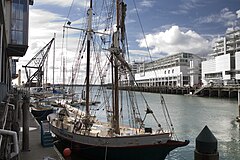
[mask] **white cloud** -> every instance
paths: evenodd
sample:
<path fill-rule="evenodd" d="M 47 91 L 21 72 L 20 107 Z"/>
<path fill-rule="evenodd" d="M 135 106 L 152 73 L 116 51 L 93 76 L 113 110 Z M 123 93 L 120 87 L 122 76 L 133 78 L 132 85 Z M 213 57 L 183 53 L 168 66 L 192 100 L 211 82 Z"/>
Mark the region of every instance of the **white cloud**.
<path fill-rule="evenodd" d="M 55 61 L 56 59 L 55 66 L 55 83 L 62 83 L 62 54 L 66 54 L 66 63 L 67 61 L 66 70 L 66 83 L 67 83 L 72 73 L 72 66 L 74 62 L 77 58 L 74 57 L 79 53 L 79 49 L 77 45 L 82 43 L 79 43 L 79 38 L 81 31 L 69 29 L 65 29 L 64 44 L 62 48 L 63 34 L 63 26 L 65 22 L 65 18 L 62 15 L 41 9 L 36 9 L 32 8 L 30 9 L 29 32 L 29 47 L 27 52 L 25 56 L 19 59 L 17 66 L 17 70 L 20 69 L 22 70 L 22 81 L 26 82 L 26 77 L 24 69 L 23 70 L 22 65 L 26 65 L 34 55 L 48 43 L 53 37 L 56 32 L 56 56 Z M 53 73 L 52 75 L 53 69 L 53 46 L 49 53 L 48 66 L 48 82 L 52 83 Z M 74 21 L 72 21 L 72 25 L 76 26 L 80 28 L 84 28 L 85 23 L 83 23 L 85 19 L 77 19 Z M 83 70 L 85 71 L 85 65 L 86 57 L 87 56 L 83 56 L 79 73 Z M 77 82 L 81 83 L 84 79 L 85 75 L 79 76 L 80 81 Z M 86 47 L 82 50 L 86 51 Z M 104 59 L 99 61 L 104 62 Z M 85 34 L 81 34 L 82 36 Z"/>
<path fill-rule="evenodd" d="M 143 50 L 129 50 L 130 56 L 131 54 L 131 59 L 129 60 L 134 61 L 144 61 L 145 57 L 149 56 L 148 55 L 148 52 Z"/>
<path fill-rule="evenodd" d="M 34 2 L 39 4 L 39 5 L 43 4 L 48 5 L 55 5 L 63 7 L 67 7 L 71 5 L 72 1 L 68 0 L 41 0 Z"/>
<path fill-rule="evenodd" d="M 140 3 L 141 6 L 146 7 L 153 7 L 153 6 L 155 2 L 156 1 L 150 0 L 142 0 Z"/>
<path fill-rule="evenodd" d="M 72 0 L 41 0 L 34 2 L 37 3 L 40 5 L 42 4 L 47 5 L 51 5 L 63 7 L 67 7 L 71 6 L 72 2 Z M 80 6 L 86 6 L 88 1 L 86 0 L 75 0 L 74 4 Z"/>
<path fill-rule="evenodd" d="M 195 8 L 201 7 L 205 5 L 204 3 L 207 3 L 200 0 L 184 0 L 184 1 L 182 0 L 182 3 L 177 7 L 180 9 L 173 11 L 171 11 L 171 13 L 176 14 L 186 14 L 190 11 L 188 10 L 191 10 Z"/>
<path fill-rule="evenodd" d="M 128 16 L 134 14 L 138 13 L 137 12 L 139 13 L 145 11 L 145 10 L 153 7 L 156 2 L 155 0 L 142 0 L 138 3 L 136 3 L 136 7 L 134 7 L 130 9 L 128 8 L 127 12 Z"/>
<path fill-rule="evenodd" d="M 177 26 L 172 26 L 171 28 L 163 32 L 160 32 L 146 35 L 146 40 L 150 49 L 151 53 L 155 56 L 160 56 L 162 53 L 173 54 L 180 52 L 188 52 L 196 54 L 205 54 L 210 52 L 211 50 L 210 43 L 205 39 L 195 32 L 191 30 L 189 30 L 185 32 L 181 31 L 179 27 Z M 144 39 L 140 39 L 139 41 L 138 39 L 139 45 L 139 46 L 145 48 L 146 44 Z"/>
<path fill-rule="evenodd" d="M 30 12 L 29 30 L 30 40 L 35 39 L 46 39 L 44 38 L 49 37 L 54 33 L 58 32 L 58 33 L 62 31 L 62 27 L 65 19 L 61 16 L 57 14 L 45 10 L 37 9 L 31 9 Z"/>
<path fill-rule="evenodd" d="M 221 10 L 220 13 L 214 14 L 204 17 L 198 18 L 196 21 L 201 24 L 208 23 L 222 23 L 226 26 L 232 26 L 237 17 L 237 15 L 233 12 L 228 9 L 229 8 L 225 8 Z"/>
<path fill-rule="evenodd" d="M 197 0 L 185 0 L 184 3 L 183 3 L 178 7 L 184 10 L 188 10 L 196 8 L 200 6 L 202 6 L 201 1 Z"/>
<path fill-rule="evenodd" d="M 54 35 L 55 32 L 56 34 L 56 61 L 55 68 L 61 68 L 61 57 L 62 53 L 67 53 L 68 55 L 67 57 L 68 65 L 71 66 L 77 49 L 76 45 L 78 41 L 78 36 L 65 38 L 65 40 L 67 39 L 68 50 L 63 50 L 62 47 L 63 27 L 65 20 L 61 15 L 50 12 L 45 10 L 39 9 L 30 9 L 29 26 L 29 47 L 25 56 L 19 59 L 17 69 L 21 69 L 22 71 L 22 75 L 23 81 L 26 81 L 25 71 L 23 70 L 22 65 L 26 65 L 30 59 L 52 39 Z M 53 60 L 52 56 L 53 50 L 51 49 L 49 53 L 49 72 L 52 73 L 52 68 L 53 68 L 52 64 Z M 54 71 L 57 73 L 54 75 L 56 76 L 55 81 L 60 79 L 60 69 Z M 69 34 L 73 34 L 79 31 L 74 31 L 69 32 Z M 49 74 L 48 78 L 52 80 L 52 74 Z M 66 45 L 66 40 L 64 43 L 64 48 Z M 66 32 L 68 32 L 66 28 Z"/>

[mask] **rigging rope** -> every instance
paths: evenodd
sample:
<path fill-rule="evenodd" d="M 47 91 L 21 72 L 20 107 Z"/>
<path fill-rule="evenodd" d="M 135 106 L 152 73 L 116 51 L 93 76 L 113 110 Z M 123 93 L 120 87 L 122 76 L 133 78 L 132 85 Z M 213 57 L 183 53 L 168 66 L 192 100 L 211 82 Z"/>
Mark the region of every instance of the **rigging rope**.
<path fill-rule="evenodd" d="M 160 100 L 163 107 L 164 107 L 163 110 L 167 112 L 167 117 L 166 114 L 164 114 L 166 122 L 171 130 L 175 130 L 173 129 L 173 125 L 168 111 L 165 101 L 162 96 L 161 93 L 161 89 L 160 92 Z M 144 31 L 143 26 L 141 22 L 141 21 L 138 10 L 136 4 L 135 0 L 133 0 L 134 5 L 138 19 L 143 35 L 146 45 L 147 50 L 150 58 L 151 60 L 152 61 L 153 61 L 149 47 L 147 41 L 146 36 Z M 156 70 L 153 69 L 154 73 L 156 78 L 157 78 L 157 75 Z M 170 126 L 169 124 L 167 119 L 169 119 L 170 123 Z M 151 63 L 153 64 L 153 68 L 154 68 L 155 63 Z M 163 102 L 162 100 L 163 98 Z"/>
<path fill-rule="evenodd" d="M 62 70 L 63 69 L 61 72 L 61 67 L 60 70 L 60 76 L 61 78 L 61 73 L 63 72 L 65 72 L 65 56 L 63 52 L 65 51 L 63 51 L 64 45 L 64 41 L 65 35 L 64 37 L 65 33 L 65 28 L 64 28 L 66 25 L 68 21 L 69 16 L 73 5 L 74 4 L 74 0 L 72 0 L 71 6 L 70 6 L 66 20 L 63 26 L 63 30 L 62 43 L 62 50 L 61 57 L 62 61 L 61 62 L 61 66 L 63 66 Z M 65 84 L 65 76 L 63 76 L 63 84 Z M 66 73 L 62 73 L 64 74 Z M 63 87 L 64 89 L 64 86 Z"/>
<path fill-rule="evenodd" d="M 107 146 L 106 144 L 105 155 L 105 160 L 107 160 Z"/>
<path fill-rule="evenodd" d="M 65 27 L 66 25 L 66 24 L 68 21 L 69 16 L 73 5 L 74 4 L 74 0 L 72 0 L 71 6 L 70 6 L 66 20 L 64 24 Z"/>

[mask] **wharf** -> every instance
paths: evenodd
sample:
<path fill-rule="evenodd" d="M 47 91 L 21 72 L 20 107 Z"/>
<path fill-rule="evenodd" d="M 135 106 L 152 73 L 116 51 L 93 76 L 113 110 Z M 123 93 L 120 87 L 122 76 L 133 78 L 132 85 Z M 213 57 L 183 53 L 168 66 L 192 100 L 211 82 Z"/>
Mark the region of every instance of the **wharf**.
<path fill-rule="evenodd" d="M 179 95 L 189 94 L 191 92 L 193 93 L 196 89 L 197 88 L 187 87 L 180 87 L 164 86 L 124 86 L 120 87 L 120 89 L 125 90 L 139 91 L 144 92 L 160 93 L 167 94 L 181 94 Z"/>
<path fill-rule="evenodd" d="M 20 160 L 57 160 L 61 159 L 58 154 L 54 147 L 43 147 L 41 144 L 41 128 L 40 126 L 31 113 L 30 112 L 29 120 L 30 124 L 28 125 L 30 126 L 29 129 L 29 151 L 21 151 L 20 154 Z M 20 137 L 22 136 L 22 132 L 20 132 Z M 22 142 L 19 143 L 22 144 Z"/>
<path fill-rule="evenodd" d="M 22 90 L 10 90 L 6 96 L 0 94 L 1 97 L 6 97 L 1 100 L 0 109 L 0 159 L 23 160 L 56 160 L 63 159 L 58 152 L 54 147 L 43 147 L 41 144 L 41 128 L 29 110 L 29 92 Z"/>
<path fill-rule="evenodd" d="M 181 87 L 163 86 L 146 86 L 124 86 L 120 88 L 123 90 L 129 90 L 145 92 L 157 93 L 170 94 L 189 95 L 193 96 L 210 97 L 229 98 L 237 98 L 238 92 L 239 89 L 240 91 L 240 87 L 239 85 L 229 86 L 231 85 L 225 86 L 212 86 L 208 85 L 210 86 L 204 86 L 200 88 L 198 87 Z"/>
<path fill-rule="evenodd" d="M 209 86 L 205 86 L 197 90 L 192 94 L 205 97 L 210 97 L 227 98 L 237 98 L 238 96 L 238 90 L 240 90 L 240 86 L 239 85 L 235 85 L 231 86 L 232 85 L 224 86 L 211 85 Z"/>

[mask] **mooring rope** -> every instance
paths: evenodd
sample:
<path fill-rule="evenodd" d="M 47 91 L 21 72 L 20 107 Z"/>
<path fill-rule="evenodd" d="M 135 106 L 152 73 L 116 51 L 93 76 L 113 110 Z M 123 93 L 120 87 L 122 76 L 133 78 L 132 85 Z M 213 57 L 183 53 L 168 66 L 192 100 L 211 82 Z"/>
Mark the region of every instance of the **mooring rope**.
<path fill-rule="evenodd" d="M 107 147 L 106 145 L 105 154 L 105 160 L 107 160 Z"/>

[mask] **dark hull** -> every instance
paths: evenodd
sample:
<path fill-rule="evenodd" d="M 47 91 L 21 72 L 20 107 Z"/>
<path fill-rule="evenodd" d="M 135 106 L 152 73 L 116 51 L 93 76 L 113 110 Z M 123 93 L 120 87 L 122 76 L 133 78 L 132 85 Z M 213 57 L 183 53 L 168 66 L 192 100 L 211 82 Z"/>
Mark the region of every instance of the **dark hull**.
<path fill-rule="evenodd" d="M 121 147 L 108 147 L 92 146 L 78 143 L 67 140 L 60 137 L 58 137 L 60 145 L 61 145 L 60 150 L 60 152 L 62 152 L 64 148 L 70 148 L 72 151 L 72 157 L 84 158 L 90 160 L 136 160 L 164 160 L 169 153 L 169 152 L 178 147 L 180 147 L 188 145 L 189 141 L 182 142 L 180 141 L 173 141 L 171 140 L 166 143 L 162 144 L 148 145 L 141 146 Z"/>

